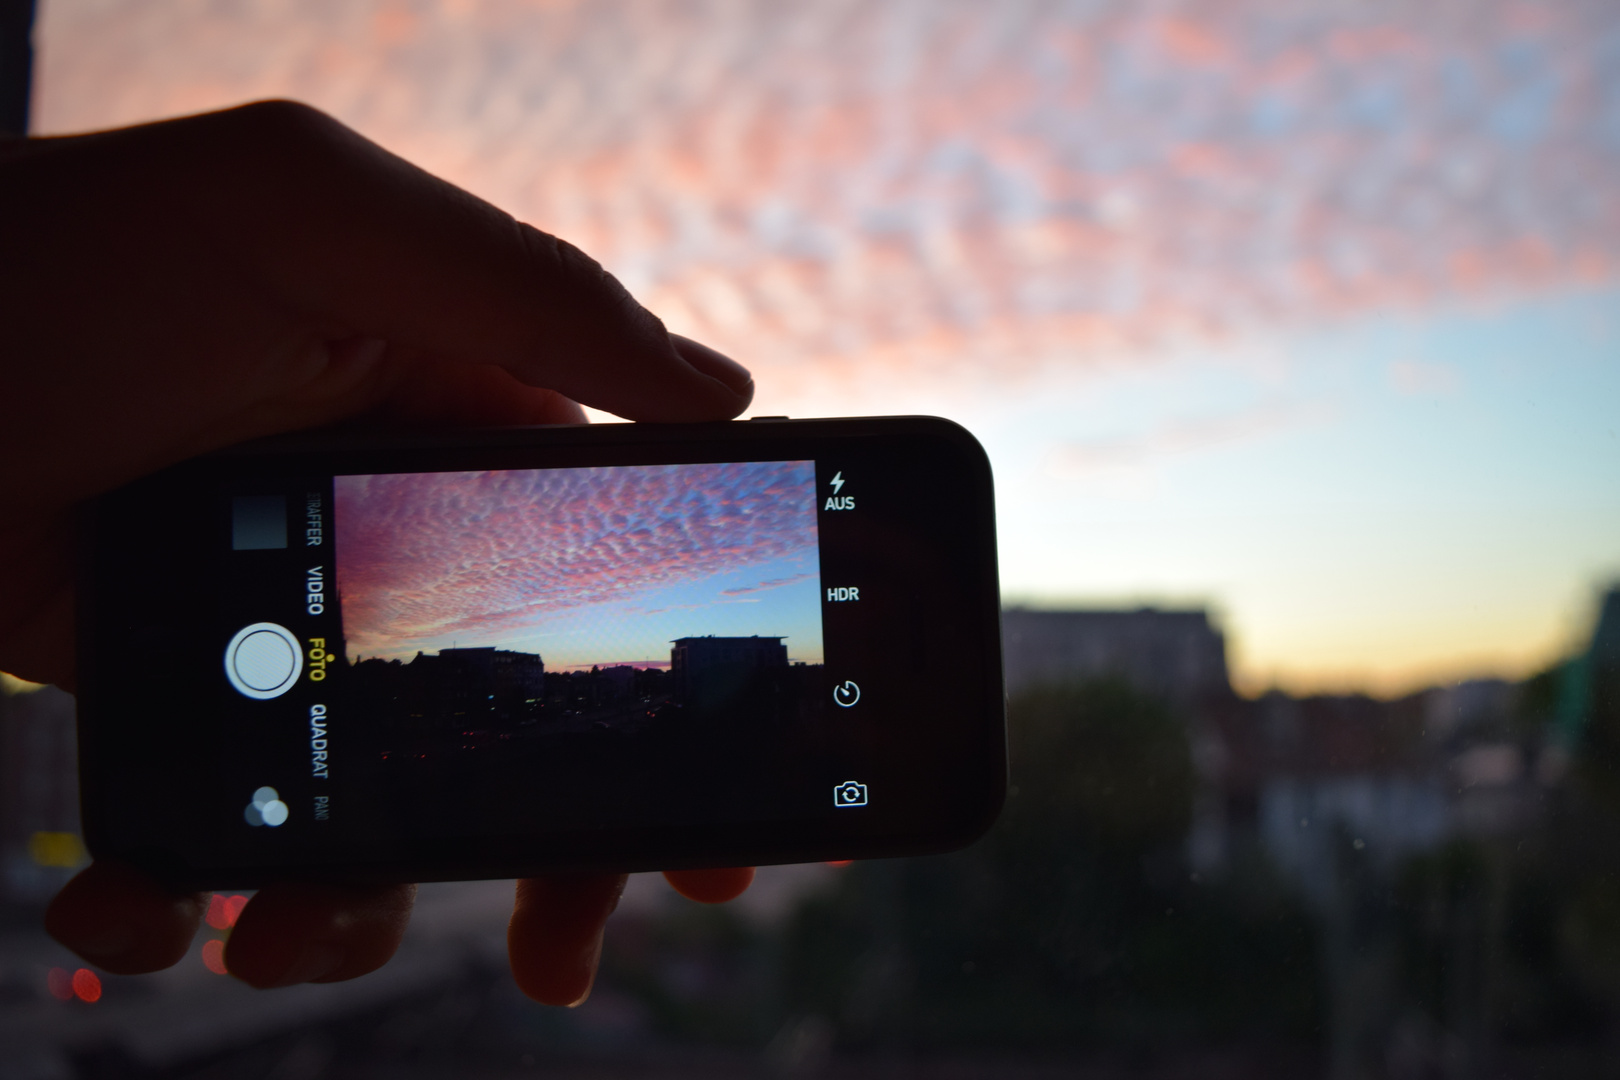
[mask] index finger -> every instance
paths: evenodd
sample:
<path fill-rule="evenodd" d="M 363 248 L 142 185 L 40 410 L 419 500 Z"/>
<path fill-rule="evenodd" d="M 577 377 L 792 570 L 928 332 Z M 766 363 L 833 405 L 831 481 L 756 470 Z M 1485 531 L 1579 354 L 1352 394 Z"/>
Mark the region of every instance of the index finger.
<path fill-rule="evenodd" d="M 7 314 L 10 359 L 2 373 L 5 393 L 36 403 L 0 440 L 0 451 L 31 449 L 51 464 L 48 476 L 23 478 L 26 496 L 82 497 L 188 456 L 258 436 L 326 424 L 369 412 L 428 364 L 504 371 L 517 380 L 632 419 L 672 422 L 722 419 L 738 414 L 752 398 L 748 371 L 713 350 L 675 337 L 585 254 L 389 153 L 316 110 L 276 101 L 219 113 L 87 136 L 30 141 L 0 172 L 0 240 L 11 270 L 0 270 L 0 314 Z"/>
<path fill-rule="evenodd" d="M 248 244 L 271 286 L 313 315 L 351 324 L 356 331 L 433 354 L 503 367 L 528 385 L 542 386 L 634 420 L 728 419 L 747 405 L 753 386 L 746 370 L 704 346 L 676 339 L 600 265 L 573 245 L 513 219 L 509 214 L 418 168 L 315 110 L 289 102 L 270 102 L 194 119 L 184 136 L 209 155 L 197 167 L 226 169 L 229 182 L 216 186 L 198 213 L 217 235 Z M 256 215 L 255 228 L 240 228 L 247 208 Z M 220 143 L 237 152 L 220 156 Z"/>

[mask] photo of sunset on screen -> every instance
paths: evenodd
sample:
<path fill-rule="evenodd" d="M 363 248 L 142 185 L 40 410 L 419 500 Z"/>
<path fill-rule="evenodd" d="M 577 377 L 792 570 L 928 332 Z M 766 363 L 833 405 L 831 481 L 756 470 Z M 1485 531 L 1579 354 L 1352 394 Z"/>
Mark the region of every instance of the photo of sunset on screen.
<path fill-rule="evenodd" d="M 611 755 L 626 776 L 690 752 L 734 754 L 761 739 L 784 750 L 819 703 L 823 654 L 815 468 L 812 460 L 335 476 L 333 482 L 336 575 L 344 639 L 339 654 L 352 721 L 370 745 L 370 767 L 444 779 L 469 767 L 504 769 L 513 777 L 534 777 L 581 753 Z M 579 791 L 571 799 L 593 802 L 608 793 Z"/>
<path fill-rule="evenodd" d="M 684 637 L 782 637 L 796 662 L 819 663 L 822 656 L 814 467 L 812 461 L 340 476 L 334 482 L 337 569 L 348 662 L 410 660 L 451 649 L 492 647 L 541 657 L 550 672 L 625 667 L 662 670 L 671 666 L 670 643 Z"/>

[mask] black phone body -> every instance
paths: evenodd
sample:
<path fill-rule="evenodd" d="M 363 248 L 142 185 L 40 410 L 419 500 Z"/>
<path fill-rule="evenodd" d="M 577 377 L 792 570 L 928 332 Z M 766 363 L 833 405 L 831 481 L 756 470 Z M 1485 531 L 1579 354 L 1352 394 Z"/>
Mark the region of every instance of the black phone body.
<path fill-rule="evenodd" d="M 276 879 L 403 881 L 507 877 L 574 869 L 642 870 L 880 857 L 948 850 L 972 842 L 1000 812 L 1007 775 L 991 474 L 984 452 L 964 429 L 941 419 L 908 417 L 683 425 L 623 424 L 385 436 L 313 436 L 256 444 L 185 463 L 106 495 L 86 509 L 80 579 L 79 716 L 83 816 L 88 847 L 99 858 L 123 858 L 188 888 L 251 888 Z"/>

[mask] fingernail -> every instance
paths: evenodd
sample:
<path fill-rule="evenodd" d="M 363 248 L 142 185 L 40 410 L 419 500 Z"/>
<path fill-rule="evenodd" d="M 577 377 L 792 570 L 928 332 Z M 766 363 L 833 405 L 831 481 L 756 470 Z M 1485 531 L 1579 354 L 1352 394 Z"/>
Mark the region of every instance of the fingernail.
<path fill-rule="evenodd" d="M 750 392 L 753 386 L 752 374 L 747 368 L 721 353 L 690 339 L 672 333 L 671 337 L 679 354 L 693 367 L 704 374 L 719 381 L 738 395 Z"/>
<path fill-rule="evenodd" d="M 605 934 L 599 931 L 584 958 L 584 963 L 586 980 L 584 989 L 578 997 L 568 1003 L 566 1007 L 571 1009 L 579 1007 L 589 998 L 594 988 L 594 983 L 599 969 Z M 615 907 L 623 889 L 623 879 L 615 891 L 613 902 Z"/>
<path fill-rule="evenodd" d="M 600 945 L 594 952 L 586 978 L 586 983 L 584 989 L 577 998 L 567 1003 L 565 1007 L 571 1009 L 576 1008 L 584 1004 L 592 993 L 597 972 L 597 964 L 599 960 Z"/>
<path fill-rule="evenodd" d="M 265 984 L 268 987 L 285 987 L 314 981 L 336 970 L 344 958 L 344 950 L 334 944 L 319 942 L 308 943 L 279 977 Z"/>

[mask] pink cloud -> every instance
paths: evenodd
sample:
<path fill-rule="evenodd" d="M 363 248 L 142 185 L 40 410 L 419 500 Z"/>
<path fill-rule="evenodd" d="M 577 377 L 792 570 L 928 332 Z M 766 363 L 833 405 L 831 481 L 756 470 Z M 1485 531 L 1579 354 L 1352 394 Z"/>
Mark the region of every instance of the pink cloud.
<path fill-rule="evenodd" d="M 368 655 L 454 634 L 483 642 L 556 613 L 602 604 L 626 604 L 657 591 L 784 559 L 815 556 L 817 539 L 811 462 L 779 462 L 462 473 L 347 476 L 335 478 L 337 569 L 345 633 L 351 653 Z"/>
<path fill-rule="evenodd" d="M 53 132 L 145 119 L 276 94 L 300 97 L 328 109 L 391 148 L 593 252 L 674 327 L 747 359 L 779 402 L 815 387 L 859 386 L 876 372 L 942 384 L 991 372 L 999 379 L 1246 330 L 1615 278 L 1620 268 L 1620 150 L 1612 122 L 1620 72 L 1604 53 L 1620 26 L 1620 6 L 1565 0 L 1426 4 L 1381 0 L 1340 8 L 1282 0 L 1227 0 L 1166 11 L 1124 0 L 1086 7 L 946 0 L 908 7 L 745 3 L 738 5 L 537 4 L 508 0 L 401 7 L 385 0 L 202 6 L 107 0 L 93 5 L 43 4 L 39 126 Z"/>
<path fill-rule="evenodd" d="M 752 586 L 732 588 L 721 590 L 721 595 L 731 597 L 742 596 L 778 588 L 818 576 L 810 573 L 801 573 L 786 577 L 771 579 Z"/>

